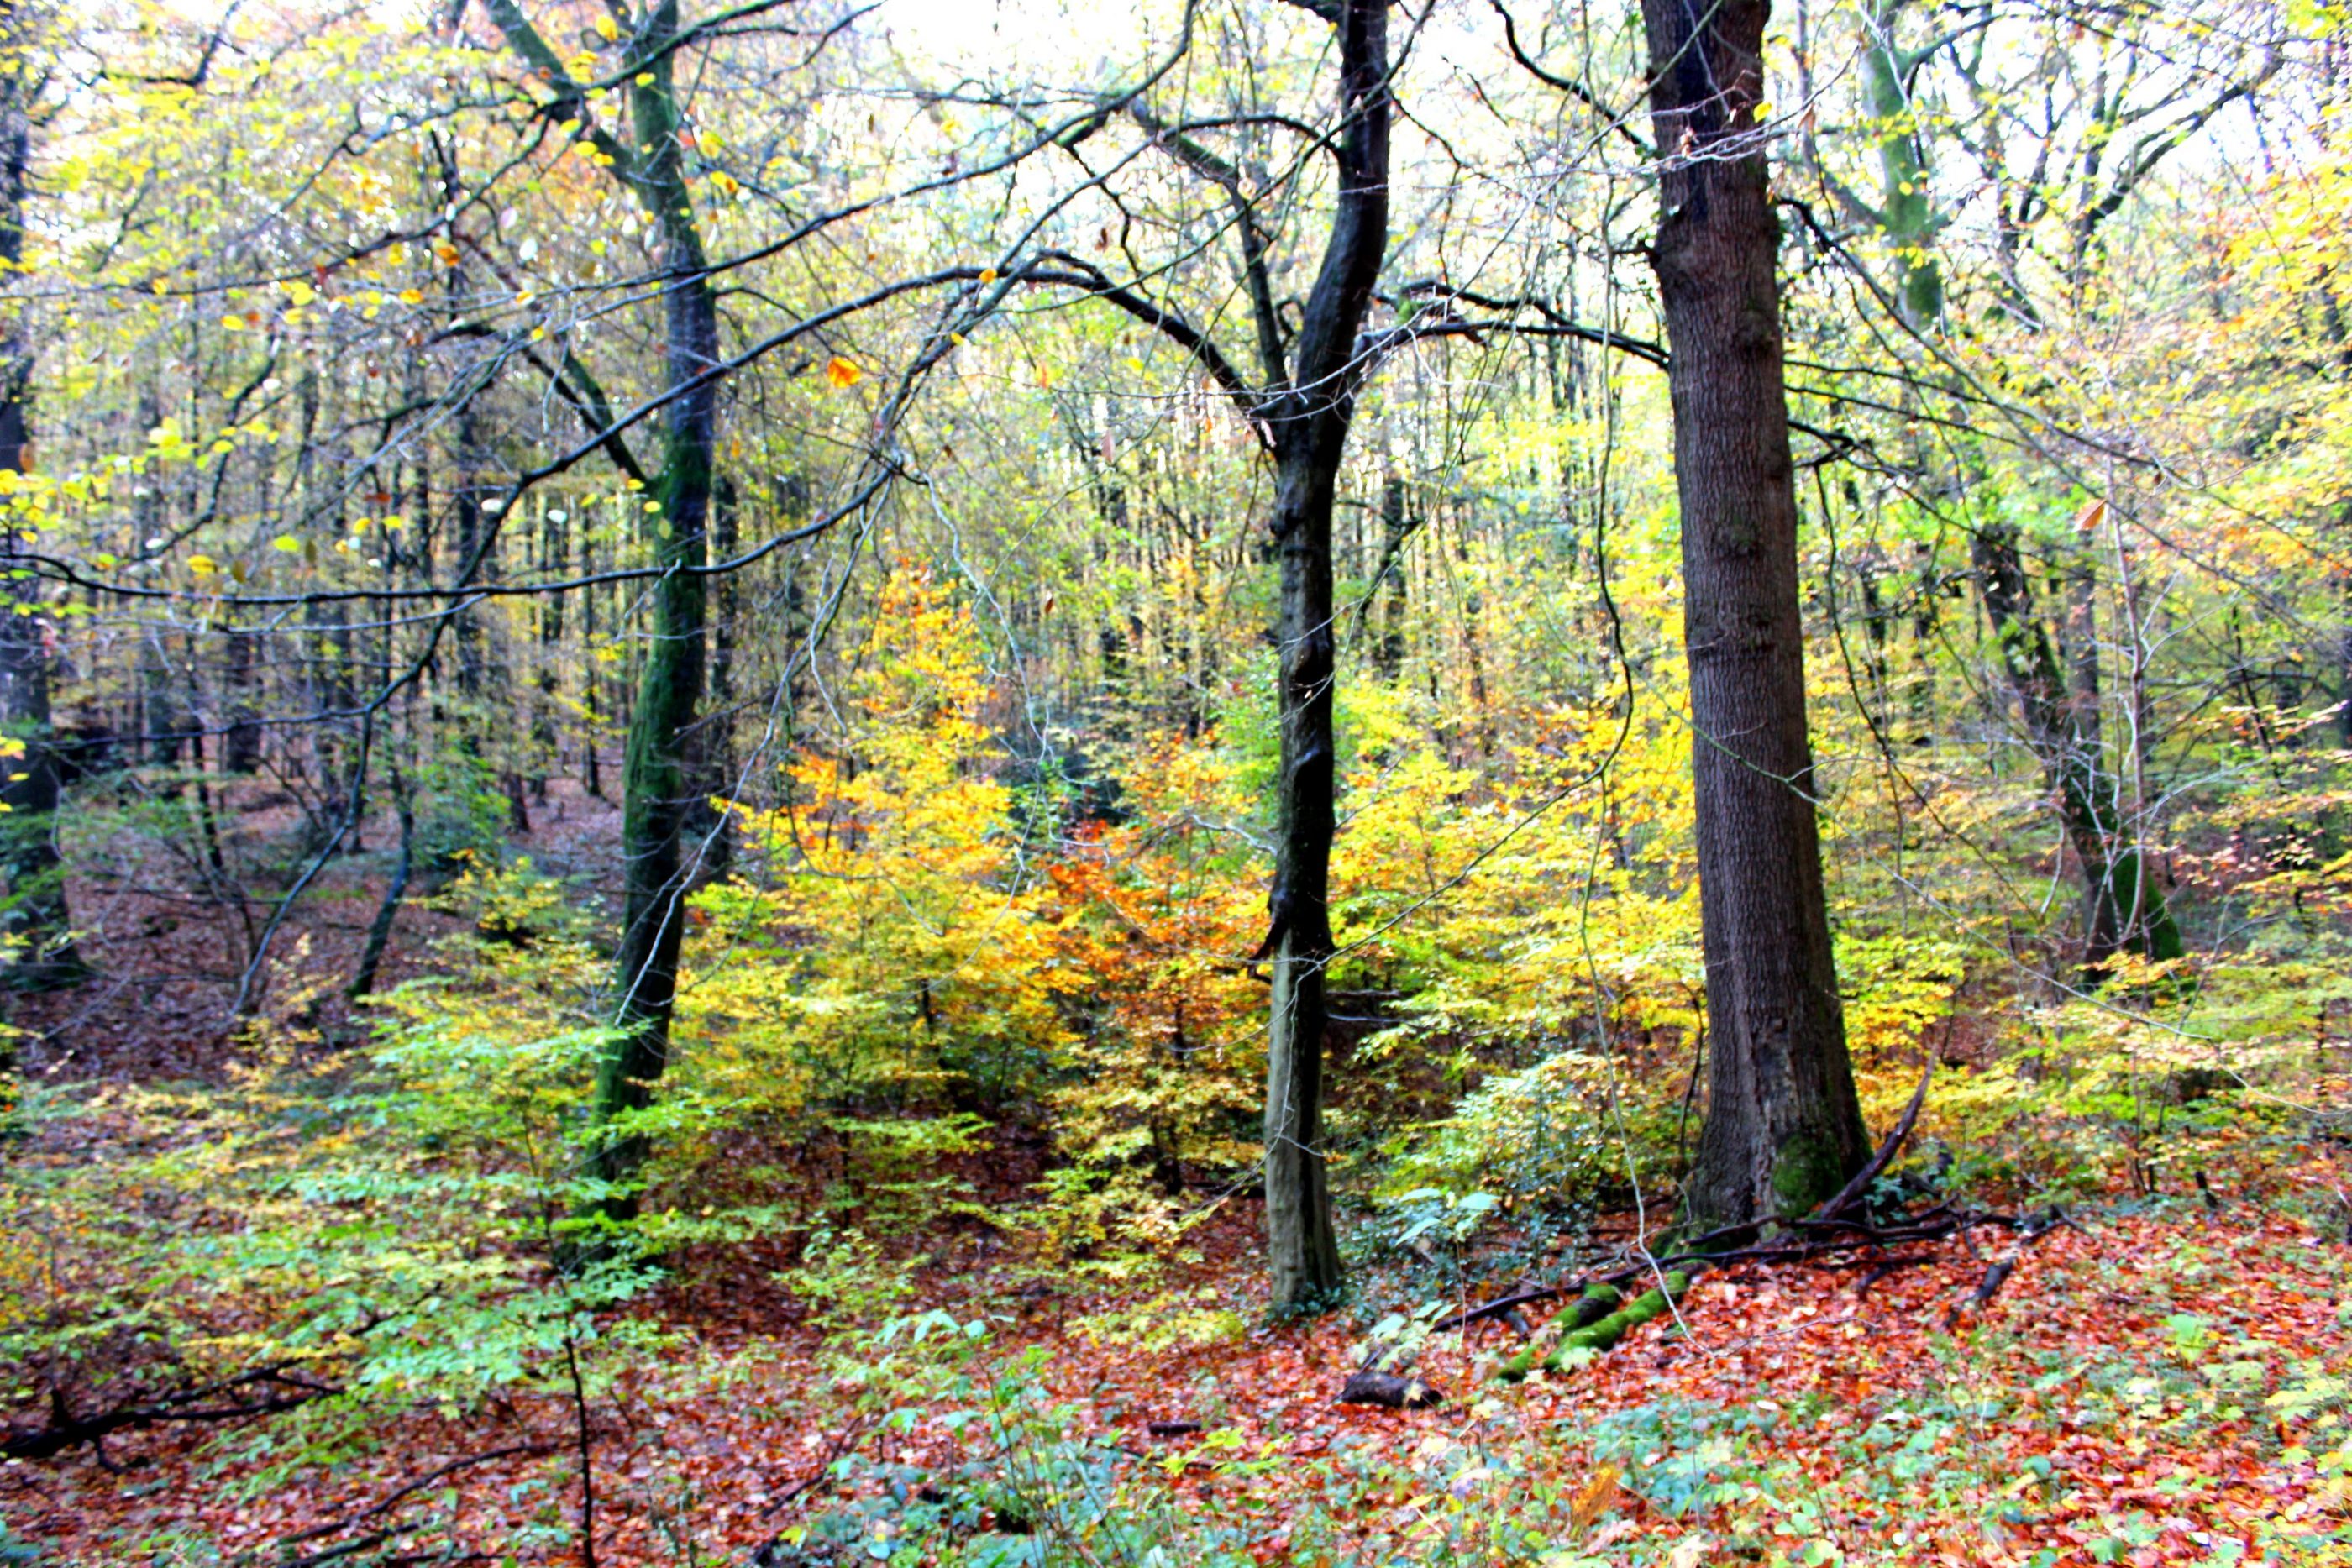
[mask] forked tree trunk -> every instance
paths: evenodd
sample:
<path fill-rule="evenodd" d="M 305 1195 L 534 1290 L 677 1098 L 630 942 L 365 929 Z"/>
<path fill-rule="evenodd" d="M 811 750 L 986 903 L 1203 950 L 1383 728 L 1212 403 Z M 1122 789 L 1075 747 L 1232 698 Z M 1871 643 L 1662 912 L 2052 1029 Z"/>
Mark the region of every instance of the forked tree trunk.
<path fill-rule="evenodd" d="M 1689 1220 L 1702 1228 L 1805 1212 L 1837 1191 L 1869 1155 L 1843 1030 L 1821 867 L 1806 710 L 1792 462 L 1787 416 L 1777 264 L 1780 229 L 1768 195 L 1764 143 L 1753 127 L 1768 0 L 1644 0 L 1654 141 L 1662 151 L 1661 223 L 1653 255 L 1668 331 L 1694 739 L 1696 831 L 1710 1032 L 1707 1113 L 1685 1196 Z"/>
<path fill-rule="evenodd" d="M 1336 824 L 1332 524 L 1337 481 L 1365 364 L 1358 343 L 1386 251 L 1390 125 L 1386 0 L 1349 0 L 1339 10 L 1341 132 L 1338 204 L 1320 270 L 1306 305 L 1287 389 L 1265 405 L 1278 466 L 1272 533 L 1280 570 L 1281 742 L 1276 862 L 1265 954 L 1273 958 L 1267 1092 L 1265 1111 L 1265 1209 L 1274 1309 L 1287 1313 L 1329 1305 L 1342 1279 L 1321 1145 L 1324 1058 L 1328 1034 L 1327 975 L 1334 946 L 1328 910 L 1329 858 Z"/>
<path fill-rule="evenodd" d="M 2182 956 L 2185 943 L 2160 889 L 2147 877 L 2133 825 L 2124 822 L 2115 777 L 2105 764 L 2095 662 L 2085 692 L 2081 675 L 2071 691 L 2058 653 L 2034 605 L 2014 530 L 1987 526 L 1973 535 L 1971 548 L 1981 596 L 1993 627 L 2001 662 L 2083 879 L 2084 977 L 2095 984 L 2119 948 L 2165 960 Z M 2087 628 L 2076 633 L 2078 651 L 2088 640 Z"/>

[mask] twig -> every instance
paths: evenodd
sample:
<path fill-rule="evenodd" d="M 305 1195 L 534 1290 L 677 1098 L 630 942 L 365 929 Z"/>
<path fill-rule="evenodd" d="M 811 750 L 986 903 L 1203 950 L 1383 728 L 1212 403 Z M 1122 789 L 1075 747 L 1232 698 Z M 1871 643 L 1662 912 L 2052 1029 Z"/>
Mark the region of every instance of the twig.
<path fill-rule="evenodd" d="M 347 1530 L 385 1512 L 408 1496 L 458 1470 L 511 1457 L 546 1454 L 552 1446 L 542 1442 L 509 1446 L 449 1462 L 407 1482 L 362 1511 L 283 1539 L 281 1546 L 298 1545 Z"/>

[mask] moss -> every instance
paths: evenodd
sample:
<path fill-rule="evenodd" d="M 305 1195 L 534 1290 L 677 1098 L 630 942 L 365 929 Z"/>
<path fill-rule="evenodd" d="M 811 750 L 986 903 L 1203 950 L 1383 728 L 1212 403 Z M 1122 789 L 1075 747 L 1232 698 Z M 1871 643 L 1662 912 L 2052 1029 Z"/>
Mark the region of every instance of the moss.
<path fill-rule="evenodd" d="M 1547 1371 L 1560 1370 L 1569 1353 L 1580 1350 L 1603 1352 L 1613 1347 L 1629 1331 L 1661 1315 L 1689 1289 L 1690 1275 L 1676 1270 L 1666 1275 L 1664 1290 L 1654 1288 L 1630 1301 L 1570 1329 L 1539 1364 Z M 1524 1377 L 1538 1365 L 1532 1346 L 1524 1350 L 1498 1370 L 1497 1375 L 1512 1382 Z M 1575 1325 L 1590 1302 L 1599 1302 L 1604 1291 L 1610 1299 L 1622 1301 L 1622 1293 L 1608 1286 L 1599 1286 L 1580 1299 L 1567 1315 Z"/>
<path fill-rule="evenodd" d="M 1810 1132 L 1798 1134 L 1780 1149 L 1772 1167 L 1771 1184 L 1782 1215 L 1803 1215 L 1837 1194 L 1849 1176 L 1832 1142 Z"/>

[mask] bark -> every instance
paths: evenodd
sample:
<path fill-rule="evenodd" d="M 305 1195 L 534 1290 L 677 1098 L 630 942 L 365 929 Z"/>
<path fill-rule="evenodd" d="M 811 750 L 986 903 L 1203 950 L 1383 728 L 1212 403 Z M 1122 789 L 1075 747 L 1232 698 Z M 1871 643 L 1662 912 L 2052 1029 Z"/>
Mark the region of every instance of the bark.
<path fill-rule="evenodd" d="M 1386 478 L 1382 491 L 1381 554 L 1368 592 L 1381 595 L 1380 631 L 1374 652 L 1374 663 L 1383 681 L 1392 685 L 1401 678 L 1406 649 L 1405 623 L 1409 591 L 1403 550 L 1420 521 L 1409 516 L 1404 476 L 1392 474 Z"/>
<path fill-rule="evenodd" d="M 1869 1155 L 1845 1045 L 1822 876 L 1806 713 L 1793 476 L 1787 417 L 1777 264 L 1779 226 L 1768 196 L 1763 142 L 1753 135 L 1767 0 L 1644 0 L 1655 144 L 1665 150 L 1654 263 L 1668 331 L 1694 742 L 1697 843 L 1711 1041 L 1708 1109 L 1685 1197 L 1689 1219 L 1701 1228 L 1805 1212 L 1839 1189 Z"/>
<path fill-rule="evenodd" d="M 697 736 L 701 775 L 692 808 L 694 864 L 691 874 L 698 885 L 725 878 L 732 865 L 735 842 L 732 813 L 719 810 L 712 802 L 738 794 L 735 712 L 738 698 L 738 621 L 742 613 L 738 579 L 731 573 L 719 580 L 709 642 L 709 712 Z M 732 559 L 740 546 L 740 508 L 734 485 L 722 476 L 712 486 L 711 546 L 719 559 Z"/>
<path fill-rule="evenodd" d="M 227 723 L 223 752 L 223 764 L 226 773 L 248 777 L 259 769 L 262 737 L 254 695 L 258 680 L 257 666 L 257 635 L 246 632 L 234 632 L 228 635 L 226 683 L 227 690 Z"/>
<path fill-rule="evenodd" d="M 7 983 L 14 988 L 38 989 L 69 983 L 85 973 L 72 935 L 62 865 L 53 835 L 60 792 L 60 766 L 51 718 L 50 628 L 37 614 L 36 579 L 21 579 L 23 600 L 0 607 L 0 733 L 23 745 L 22 756 L 0 760 L 0 801 L 9 813 L 0 823 L 0 871 L 7 883 L 7 901 L 0 923 L 7 942 Z M 11 0 L 0 0 L 0 274 L 18 277 L 24 248 L 30 137 L 24 19 Z M 28 470 L 32 350 L 21 318 L 12 310 L 0 327 L 0 468 L 19 475 Z M 23 543 L 11 519 L 0 524 L 0 550 L 12 557 Z"/>
<path fill-rule="evenodd" d="M 695 731 L 705 681 L 706 567 L 717 442 L 717 382 L 703 377 L 719 359 L 717 310 L 682 153 L 687 133 L 673 78 L 680 17 L 677 0 L 661 0 L 642 16 L 624 62 L 631 76 L 628 125 L 618 132 L 599 124 L 587 132 L 657 227 L 664 243 L 665 386 L 671 392 L 649 522 L 659 575 L 649 593 L 648 623 L 625 748 L 622 832 L 624 912 L 613 977 L 614 1039 L 599 1063 L 586 1164 L 594 1213 L 609 1223 L 633 1218 L 649 1139 L 627 1121 L 649 1105 L 667 1063 L 687 895 L 691 887 L 693 810 L 705 781 Z M 488 11 L 513 51 L 551 83 L 571 82 L 562 62 L 512 0 L 488 0 Z M 549 105 L 549 112 L 588 120 L 597 110 L 577 95 Z M 580 1251 L 593 1254 L 607 1244 L 597 1237 Z"/>
<path fill-rule="evenodd" d="M 1277 828 L 1269 932 L 1260 955 L 1273 959 L 1265 1138 L 1265 1207 L 1273 1305 L 1277 1312 L 1313 1311 L 1330 1304 L 1342 1280 L 1320 1141 L 1328 1011 L 1325 982 L 1334 946 L 1328 911 L 1329 857 L 1336 826 L 1332 523 L 1337 481 L 1365 364 L 1358 342 L 1386 249 L 1391 100 L 1388 90 L 1387 0 L 1349 0 L 1338 10 L 1343 127 L 1339 141 L 1339 192 L 1322 265 L 1303 312 L 1292 371 L 1284 390 L 1263 405 L 1275 446 L 1277 474 L 1272 538 L 1280 570 L 1281 758 L 1276 788 Z"/>

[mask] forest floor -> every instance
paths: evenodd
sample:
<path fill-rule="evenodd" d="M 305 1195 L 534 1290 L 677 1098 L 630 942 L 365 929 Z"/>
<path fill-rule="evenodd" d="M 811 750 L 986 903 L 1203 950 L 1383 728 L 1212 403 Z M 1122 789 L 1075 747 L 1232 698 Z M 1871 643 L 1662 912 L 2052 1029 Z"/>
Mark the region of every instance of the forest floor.
<path fill-rule="evenodd" d="M 781 1280 L 795 1250 L 763 1241 L 689 1255 L 629 1319 L 662 1348 L 614 1354 L 617 1374 L 587 1400 L 596 1564 L 886 1563 L 907 1568 L 953 1549 L 971 1563 L 1025 1563 L 1046 1534 L 1071 1546 L 1057 1562 L 1165 1563 L 1535 1561 L 1549 1568 L 1738 1563 L 2352 1563 L 2351 1149 L 2276 1130 L 2213 1155 L 2210 1192 L 2111 1193 L 2028 1243 L 1987 1228 L 1917 1249 L 1910 1266 L 1750 1265 L 1706 1273 L 1678 1306 L 1585 1366 L 1511 1385 L 1494 1375 L 1525 1337 L 1500 1321 L 1425 1336 L 1416 1371 L 1446 1402 L 1412 1413 L 1338 1404 L 1372 1323 L 1491 1301 L 1524 1262 L 1504 1236 L 1486 1283 L 1362 1268 L 1350 1308 L 1313 1322 L 1266 1324 L 1255 1205 L 1230 1197 L 1191 1234 L 1192 1258 L 1124 1277 L 1045 1271 L 977 1221 L 898 1238 L 856 1275 L 872 1298 L 824 1322 Z M 0 1464 L 0 1563 L 14 1542 L 39 1542 L 41 1564 L 581 1563 L 580 1407 L 545 1394 L 510 1396 L 463 1416 L 422 1403 L 328 1462 L 283 1467 L 271 1418 L 133 1429 L 49 1459 Z M 95 887 L 77 899 L 124 939 L 98 956 L 102 980 L 23 1014 L 28 1072 L 125 1082 L 210 1076 L 233 1058 L 222 922 Z M 364 928 L 385 864 L 377 850 L 341 863 L 287 939 L 334 971 Z M 603 803 L 576 797 L 543 810 L 531 851 L 555 868 L 611 830 Z M 407 910 L 392 977 L 422 973 L 446 915 Z M 1013 1192 L 1023 1171 L 975 1172 L 977 1190 Z M 2014 1268 L 1981 1307 L 1968 1302 L 1998 1261 Z M 924 1318 L 924 1338 L 873 1325 Z"/>
<path fill-rule="evenodd" d="M 2105 1204 L 2028 1246 L 1954 1241 L 1868 1287 L 1854 1268 L 1748 1266 L 1704 1277 L 1680 1306 L 1584 1368 L 1510 1386 L 1491 1375 L 1520 1336 L 1496 1322 L 1429 1339 L 1419 1374 L 1449 1397 L 1441 1408 L 1404 1413 L 1335 1403 L 1361 1341 L 1350 1317 L 1258 1326 L 1253 1210 L 1236 1202 L 1203 1231 L 1200 1260 L 1159 1301 L 1042 1289 L 992 1270 L 986 1233 L 935 1240 L 905 1306 L 989 1324 L 951 1377 L 904 1343 L 825 1342 L 757 1271 L 686 1270 L 655 1303 L 673 1348 L 627 1374 L 592 1416 L 599 1563 L 638 1563 L 892 1560 L 911 1530 L 998 1529 L 1040 1500 L 957 1513 L 958 1478 L 978 1459 L 1074 1496 L 1090 1473 L 1162 1536 L 1266 1562 L 1540 1559 L 1549 1563 L 1793 1562 L 1982 1563 L 2352 1562 L 2341 1458 L 2352 1248 L 2295 1206 L 2341 1181 L 2334 1150 L 2309 1146 L 2295 1167 L 2215 1180 L 2215 1207 L 2191 1195 Z M 252 1496 L 268 1447 L 191 1427 L 148 1429 L 49 1463 L 0 1469 L 0 1511 L 63 1563 L 337 1561 L 316 1553 L 393 1530 L 523 1563 L 578 1561 L 562 1536 L 579 1507 L 574 1412 L 551 1399 L 456 1421 L 424 1412 L 334 1469 L 289 1475 Z M 2016 1267 L 1991 1301 L 1944 1326 L 2001 1256 Z M 1068 1487 L 1055 1481 L 1055 1454 L 1076 1460 Z"/>

